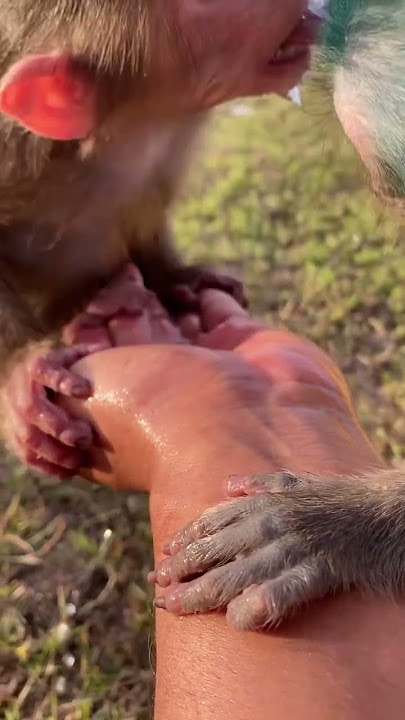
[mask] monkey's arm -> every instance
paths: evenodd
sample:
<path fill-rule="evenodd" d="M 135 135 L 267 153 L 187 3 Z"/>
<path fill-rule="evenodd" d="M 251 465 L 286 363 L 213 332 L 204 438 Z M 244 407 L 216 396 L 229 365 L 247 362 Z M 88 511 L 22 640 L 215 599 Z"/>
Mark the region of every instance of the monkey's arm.
<path fill-rule="evenodd" d="M 230 491 L 248 496 L 224 503 L 206 513 L 175 538 L 170 547 L 171 557 L 163 561 L 156 574 L 156 581 L 163 586 L 176 583 L 156 604 L 178 614 L 206 611 L 228 605 L 227 616 L 230 623 L 240 629 L 258 629 L 276 624 L 304 604 L 333 592 L 354 587 L 364 591 L 392 596 L 405 591 L 405 471 L 379 470 L 362 477 L 340 478 L 298 477 L 287 473 L 252 477 L 230 482 Z"/>
<path fill-rule="evenodd" d="M 90 387 L 87 381 L 71 372 L 69 367 L 89 351 L 86 347 L 56 348 L 46 336 L 27 303 L 14 291 L 12 285 L 5 280 L 0 280 L 0 363 L 1 367 L 0 384 L 0 409 L 1 433 L 7 445 L 21 460 L 46 473 L 61 476 L 67 476 L 78 470 L 83 460 L 82 449 L 91 444 L 92 434 L 90 426 L 86 421 L 72 419 L 52 402 L 49 392 L 56 391 L 70 396 L 85 397 L 90 394 Z"/>

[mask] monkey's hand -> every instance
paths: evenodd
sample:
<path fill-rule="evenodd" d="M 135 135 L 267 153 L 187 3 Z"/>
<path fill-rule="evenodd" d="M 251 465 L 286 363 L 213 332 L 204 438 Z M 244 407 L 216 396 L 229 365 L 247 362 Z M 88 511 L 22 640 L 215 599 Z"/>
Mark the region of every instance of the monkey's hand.
<path fill-rule="evenodd" d="M 107 285 L 98 292 L 81 314 L 76 317 L 64 328 L 63 339 L 68 344 L 92 343 L 97 345 L 100 350 L 108 347 L 161 342 L 162 335 L 166 342 L 185 342 L 178 328 L 172 324 L 166 311 L 160 304 L 155 294 L 145 287 L 142 276 L 134 264 L 128 263 Z"/>
<path fill-rule="evenodd" d="M 245 495 L 208 511 L 173 539 L 165 551 L 169 555 L 151 575 L 151 581 L 167 588 L 164 596 L 156 599 L 155 604 L 177 614 L 185 614 L 227 607 L 227 621 L 238 629 L 251 630 L 274 626 L 305 604 L 332 592 L 353 587 L 366 591 L 394 594 L 405 590 L 405 472 L 381 471 L 361 478 L 322 479 L 312 476 L 299 478 L 287 473 L 247 478 L 231 478 L 228 482 L 228 493 L 234 496 Z"/>
<path fill-rule="evenodd" d="M 190 266 L 180 268 L 169 274 L 167 287 L 164 288 L 163 292 L 159 292 L 159 297 L 166 308 L 176 314 L 193 311 L 199 309 L 199 296 L 202 291 L 208 289 L 215 289 L 220 290 L 232 296 L 242 307 L 247 308 L 248 304 L 242 283 L 236 279 L 226 275 L 221 274 L 201 266 Z"/>
<path fill-rule="evenodd" d="M 93 436 L 90 424 L 85 420 L 74 419 L 52 401 L 52 393 L 58 393 L 69 397 L 86 398 L 91 394 L 91 387 L 87 379 L 73 373 L 70 369 L 75 362 L 98 349 L 87 345 L 66 348 L 52 349 L 46 346 L 36 346 L 22 359 L 14 365 L 2 387 L 0 399 L 2 407 L 3 421 L 9 447 L 23 462 L 44 473 L 62 478 L 70 477 L 83 466 L 84 452 L 92 444 Z"/>

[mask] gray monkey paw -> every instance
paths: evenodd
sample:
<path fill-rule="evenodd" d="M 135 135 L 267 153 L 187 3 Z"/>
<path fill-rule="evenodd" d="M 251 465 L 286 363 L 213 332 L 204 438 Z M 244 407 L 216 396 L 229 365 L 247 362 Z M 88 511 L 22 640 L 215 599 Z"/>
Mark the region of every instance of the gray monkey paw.
<path fill-rule="evenodd" d="M 180 615 L 226 608 L 228 622 L 239 630 L 253 630 L 274 626 L 302 606 L 339 588 L 342 583 L 328 550 L 332 545 L 327 510 L 333 510 L 333 503 L 328 502 L 329 488 L 337 485 L 310 476 L 302 479 L 287 473 L 280 474 L 228 479 L 228 491 L 230 495 L 239 496 L 208 511 L 178 534 L 165 549 L 167 556 L 151 575 L 151 581 L 166 589 L 163 595 L 156 598 L 155 605 Z"/>

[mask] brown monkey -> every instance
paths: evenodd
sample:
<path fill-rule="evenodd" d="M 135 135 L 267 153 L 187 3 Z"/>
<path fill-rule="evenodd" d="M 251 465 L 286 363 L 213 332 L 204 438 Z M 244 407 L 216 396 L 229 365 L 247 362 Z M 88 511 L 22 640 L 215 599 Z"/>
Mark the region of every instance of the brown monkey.
<path fill-rule="evenodd" d="M 83 421 L 73 420 L 52 402 L 51 391 L 83 397 L 91 392 L 87 382 L 70 372 L 70 366 L 81 355 L 103 346 L 65 348 L 60 343 L 62 329 L 114 275 L 133 262 L 139 267 L 147 285 L 175 309 L 194 300 L 199 287 L 214 284 L 241 295 L 238 284 L 194 269 L 183 268 L 170 240 L 169 213 L 193 142 L 210 108 L 229 99 L 272 91 L 286 94 L 307 68 L 317 25 L 313 17 L 303 17 L 306 0 L 178 0 L 0 0 L 0 272 L 1 404 L 2 424 L 8 444 L 24 461 L 50 474 L 64 476 L 75 473 L 84 461 L 83 451 L 92 441 L 91 428 Z M 131 276 L 124 271 L 121 292 L 103 312 L 112 317 L 116 311 L 138 313 L 136 292 L 130 294 Z"/>

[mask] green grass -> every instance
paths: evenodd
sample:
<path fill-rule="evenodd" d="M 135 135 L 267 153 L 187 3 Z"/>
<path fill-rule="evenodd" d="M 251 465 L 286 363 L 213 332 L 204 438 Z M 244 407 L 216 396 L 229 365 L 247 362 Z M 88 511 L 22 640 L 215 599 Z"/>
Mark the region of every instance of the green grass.
<path fill-rule="evenodd" d="M 209 144 L 210 152 L 194 176 L 186 199 L 178 210 L 176 223 L 179 238 L 189 258 L 213 262 L 238 273 L 246 282 L 254 311 L 274 325 L 282 325 L 312 338 L 336 357 L 353 389 L 363 425 L 386 458 L 396 463 L 405 457 L 405 234 L 373 204 L 351 149 L 322 116 L 308 115 L 286 102 L 272 100 L 250 103 L 251 114 L 235 117 L 229 108 L 218 114 Z M 6 610 L 2 619 L 4 655 L 0 682 L 4 683 L 7 720 L 143 720 L 152 716 L 153 680 L 153 618 L 146 576 L 153 564 L 146 498 L 115 495 L 104 488 L 91 488 L 83 481 L 65 484 L 25 476 L 16 466 L 4 465 L 1 501 L 9 509 L 3 524 L 2 573 L 6 579 L 2 592 Z"/>

